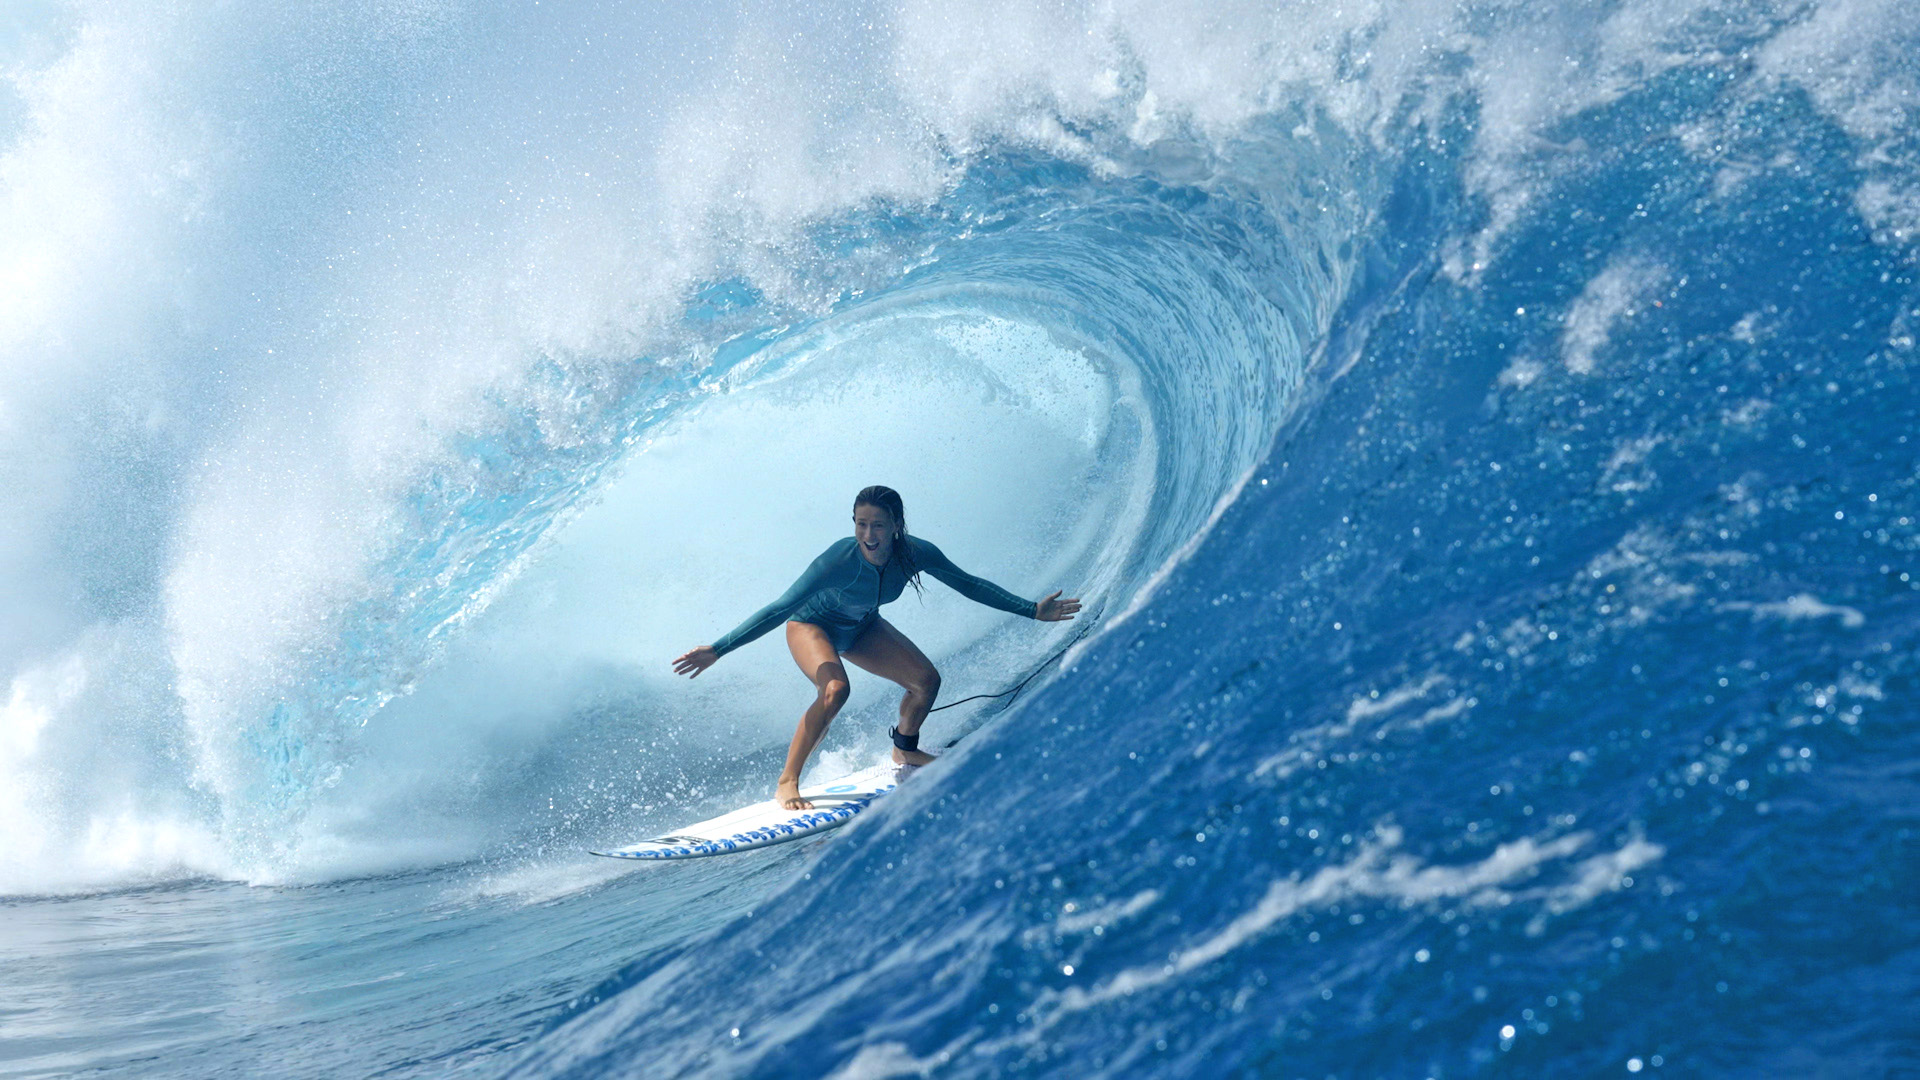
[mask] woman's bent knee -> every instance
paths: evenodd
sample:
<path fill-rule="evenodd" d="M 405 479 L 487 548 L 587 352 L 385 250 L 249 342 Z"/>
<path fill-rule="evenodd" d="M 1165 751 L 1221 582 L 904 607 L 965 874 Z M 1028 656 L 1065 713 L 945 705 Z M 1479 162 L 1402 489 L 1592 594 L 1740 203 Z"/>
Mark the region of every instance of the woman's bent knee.
<path fill-rule="evenodd" d="M 830 708 L 836 710 L 843 706 L 849 696 L 849 685 L 845 680 L 829 678 L 820 685 L 819 694 L 821 702 Z"/>
<path fill-rule="evenodd" d="M 929 699 L 937 697 L 942 683 L 941 677 L 937 670 L 929 669 L 927 673 L 914 684 L 911 689 L 922 696 Z"/>

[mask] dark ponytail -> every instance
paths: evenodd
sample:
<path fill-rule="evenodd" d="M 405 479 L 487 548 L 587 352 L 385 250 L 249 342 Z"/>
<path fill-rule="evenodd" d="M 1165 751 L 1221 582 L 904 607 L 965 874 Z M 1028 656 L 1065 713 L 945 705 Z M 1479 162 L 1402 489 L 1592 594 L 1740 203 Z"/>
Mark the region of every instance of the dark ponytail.
<path fill-rule="evenodd" d="M 854 512 L 864 505 L 884 510 L 892 517 L 899 531 L 899 537 L 892 547 L 892 561 L 897 562 L 906 576 L 907 583 L 913 586 L 916 592 L 923 593 L 923 587 L 919 580 L 920 571 L 913 558 L 910 546 L 906 542 L 907 530 L 902 499 L 897 491 L 882 485 L 871 485 L 859 491 L 854 502 Z"/>

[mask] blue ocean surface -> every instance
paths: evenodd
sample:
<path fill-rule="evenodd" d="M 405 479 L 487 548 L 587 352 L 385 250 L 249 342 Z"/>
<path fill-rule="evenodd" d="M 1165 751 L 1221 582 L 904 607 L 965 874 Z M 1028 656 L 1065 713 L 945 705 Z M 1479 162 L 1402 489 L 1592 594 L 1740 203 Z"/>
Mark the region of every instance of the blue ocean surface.
<path fill-rule="evenodd" d="M 1606 3 L 841 4 L 120 3 L 21 1 L 0 22 L 0 1077 L 1004 1077 L 1920 1076 L 1920 10 L 1901 0 L 1616 0 Z M 934 714 L 926 741 L 954 747 L 839 832 L 750 854 L 653 865 L 590 856 L 767 797 L 809 689 L 774 635 L 687 683 L 669 665 L 769 600 L 848 527 L 852 492 L 878 482 L 904 493 L 909 530 L 1014 592 L 1085 597 L 1076 623 L 1013 620 L 933 585 L 885 612 L 941 666 L 945 701 L 1024 688 Z M 898 691 L 859 671 L 809 781 L 882 761 Z"/>

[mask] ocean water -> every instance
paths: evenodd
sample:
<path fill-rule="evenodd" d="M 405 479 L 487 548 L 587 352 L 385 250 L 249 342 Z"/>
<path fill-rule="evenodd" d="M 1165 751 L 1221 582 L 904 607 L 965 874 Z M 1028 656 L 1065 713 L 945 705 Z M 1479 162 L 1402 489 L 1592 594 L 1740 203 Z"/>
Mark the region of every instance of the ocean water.
<path fill-rule="evenodd" d="M 420 0 L 234 5 L 16 1 L 0 15 L 0 1076 L 1446 1077 L 1450 1076 L 1920 1076 L 1920 424 L 1920 13 L 1898 0 L 1306 3 L 469 4 Z M 887 611 L 941 666 L 950 700 L 1034 680 L 1020 694 L 936 714 L 930 736 L 964 741 L 851 826 L 824 839 L 731 858 L 638 867 L 586 855 L 764 797 L 808 691 L 776 638 L 754 643 L 691 684 L 671 677 L 671 657 L 732 627 L 846 530 L 851 492 L 877 482 L 904 492 L 910 529 L 1016 592 L 1084 596 L 1079 624 L 1013 621 L 933 586 Z M 813 775 L 879 761 L 896 696 L 859 673 Z"/>

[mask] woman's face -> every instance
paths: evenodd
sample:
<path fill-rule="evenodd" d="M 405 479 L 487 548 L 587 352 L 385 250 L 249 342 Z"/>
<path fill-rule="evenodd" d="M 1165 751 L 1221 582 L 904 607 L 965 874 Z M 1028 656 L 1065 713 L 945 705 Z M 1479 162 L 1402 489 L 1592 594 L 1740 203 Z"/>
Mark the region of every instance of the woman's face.
<path fill-rule="evenodd" d="M 898 529 L 893 517 L 887 510 L 867 503 L 856 507 L 854 513 L 854 534 L 862 555 L 872 564 L 884 566 L 890 557 L 892 547 L 898 535 Z"/>

